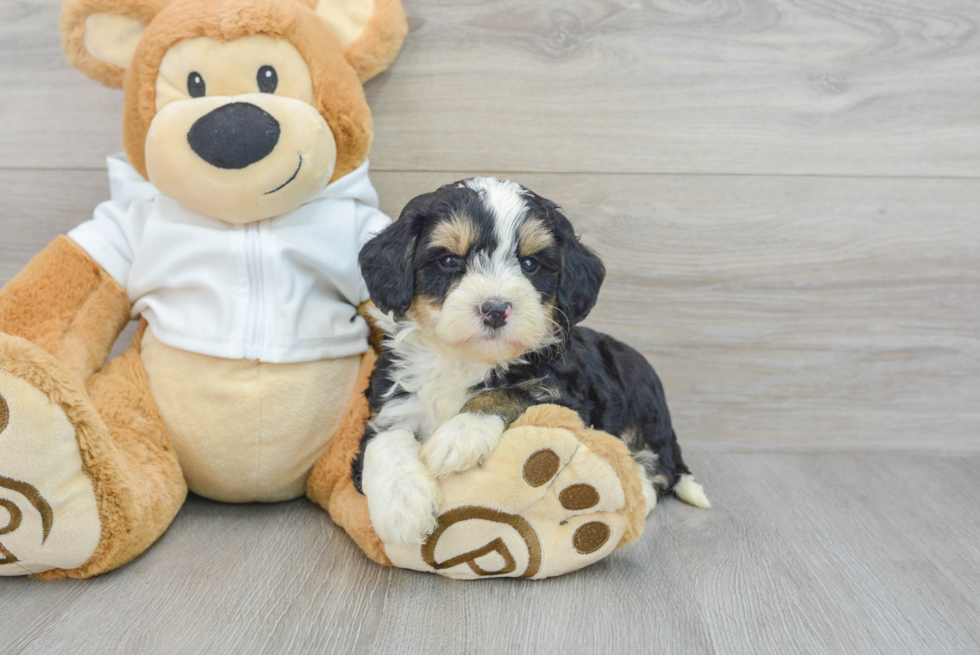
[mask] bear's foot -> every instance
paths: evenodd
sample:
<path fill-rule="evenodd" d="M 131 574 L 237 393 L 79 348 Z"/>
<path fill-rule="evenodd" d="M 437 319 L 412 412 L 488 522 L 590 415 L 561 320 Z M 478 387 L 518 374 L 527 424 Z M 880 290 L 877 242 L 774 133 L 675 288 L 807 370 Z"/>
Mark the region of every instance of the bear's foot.
<path fill-rule="evenodd" d="M 384 543 L 384 552 L 394 565 L 456 578 L 515 577 L 539 579 L 571 572 L 602 559 L 620 545 L 632 542 L 641 534 L 646 513 L 639 472 L 625 445 L 610 435 L 585 428 L 573 411 L 553 406 L 533 407 L 503 435 L 495 451 L 479 467 L 440 479 L 441 496 L 436 529 L 421 547 L 410 548 Z"/>
<path fill-rule="evenodd" d="M 58 403 L 59 397 L 72 395 L 62 389 L 64 381 L 57 370 L 52 371 L 53 358 L 28 342 L 0 333 L 0 576 L 37 574 L 56 569 L 74 569 L 83 565 L 95 552 L 100 542 L 101 524 L 95 488 L 85 472 L 74 423 L 66 412 L 72 403 Z"/>

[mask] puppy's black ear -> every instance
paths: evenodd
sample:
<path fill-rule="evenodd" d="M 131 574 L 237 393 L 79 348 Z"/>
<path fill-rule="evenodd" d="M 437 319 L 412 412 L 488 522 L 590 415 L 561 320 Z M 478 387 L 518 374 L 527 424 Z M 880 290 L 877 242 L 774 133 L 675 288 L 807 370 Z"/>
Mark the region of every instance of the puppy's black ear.
<path fill-rule="evenodd" d="M 386 314 L 393 311 L 400 318 L 410 308 L 414 295 L 414 257 L 416 244 L 424 216 L 433 194 L 429 193 L 415 198 L 404 208 L 399 219 L 366 243 L 360 252 L 358 262 L 372 300 L 379 309 Z"/>
<path fill-rule="evenodd" d="M 596 303 L 600 288 L 605 278 L 605 268 L 603 262 L 593 250 L 579 241 L 570 222 L 555 208 L 556 231 L 560 238 L 563 262 L 557 295 L 557 306 L 564 315 L 561 319 L 566 328 L 573 326 L 585 319 Z"/>

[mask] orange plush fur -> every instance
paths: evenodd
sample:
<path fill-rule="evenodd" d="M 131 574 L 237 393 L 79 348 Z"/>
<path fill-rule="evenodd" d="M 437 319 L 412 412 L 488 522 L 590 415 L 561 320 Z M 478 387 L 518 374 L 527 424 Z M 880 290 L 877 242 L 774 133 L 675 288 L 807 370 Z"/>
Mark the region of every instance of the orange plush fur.
<path fill-rule="evenodd" d="M 33 260 L 0 291 L 0 332 L 21 337 L 33 343 L 60 360 L 83 382 L 104 365 L 115 339 L 130 319 L 130 306 L 125 291 L 83 250 L 71 240 L 63 236 L 58 238 Z"/>
<path fill-rule="evenodd" d="M 357 492 L 351 479 L 351 464 L 360 443 L 369 414 L 367 399 L 365 394 L 376 359 L 374 353 L 369 353 L 364 359 L 351 399 L 340 427 L 327 450 L 314 467 L 307 484 L 308 497 L 329 512 L 334 521 L 343 527 L 368 557 L 380 564 L 391 566 L 391 562 L 385 554 L 383 545 L 371 525 L 366 498 Z"/>

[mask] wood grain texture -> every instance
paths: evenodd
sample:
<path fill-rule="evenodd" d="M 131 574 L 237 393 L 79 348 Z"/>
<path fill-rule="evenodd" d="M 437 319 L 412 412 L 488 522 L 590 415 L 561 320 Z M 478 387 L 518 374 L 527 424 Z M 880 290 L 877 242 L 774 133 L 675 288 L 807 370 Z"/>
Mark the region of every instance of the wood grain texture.
<path fill-rule="evenodd" d="M 332 525 L 326 513 L 306 500 L 274 505 L 230 506 L 194 498 L 189 502 L 165 536 L 141 558 L 119 571 L 88 581 L 45 584 L 26 579 L 2 579 L 0 598 L 0 653 L 18 653 L 267 653 L 312 652 L 365 652 L 373 640 L 391 573 L 366 559 L 342 530 Z"/>
<path fill-rule="evenodd" d="M 980 564 L 980 520 L 969 499 L 980 490 L 976 458 L 945 458 L 896 455 L 838 456 L 714 455 L 699 457 L 697 471 L 716 504 L 707 514 L 679 505 L 671 515 L 680 551 L 697 591 L 698 601 L 708 619 L 711 638 L 718 652 L 809 653 L 971 653 L 980 651 L 980 602 L 976 593 Z"/>
<path fill-rule="evenodd" d="M 680 173 L 796 173 L 925 176 L 980 176 L 980 122 L 975 111 L 980 99 L 980 5 L 970 0 L 843 2 L 827 0 L 551 0 L 529 3 L 518 0 L 405 0 L 412 30 L 397 63 L 367 89 L 378 127 L 373 159 L 377 170 L 477 170 Z M 97 168 L 120 141 L 121 92 L 101 88 L 63 63 L 55 29 L 60 0 L 8 0 L 0 9 L 0 167 Z"/>
<path fill-rule="evenodd" d="M 655 512 L 641 541 L 576 574 L 536 583 L 508 580 L 473 583 L 378 567 L 364 558 L 323 512 L 308 502 L 234 507 L 192 498 L 163 539 L 135 563 L 97 580 L 42 583 L 20 579 L 0 580 L 0 650 L 4 655 L 64 652 L 117 654 L 132 653 L 597 653 L 964 653 L 980 651 L 980 553 L 980 521 L 972 502 L 980 493 L 979 458 L 906 455 L 820 455 L 725 454 L 694 451 L 690 459 L 716 505 L 706 513 L 667 498 Z"/>
<path fill-rule="evenodd" d="M 587 323 L 635 346 L 649 358 L 664 380 L 675 423 L 683 443 L 696 442 L 721 450 L 800 450 L 939 449 L 952 452 L 980 450 L 980 268 L 980 232 L 976 220 L 980 181 L 727 176 L 563 175 L 522 174 L 514 179 L 561 203 L 587 242 L 598 250 L 610 270 L 597 307 Z M 0 245 L 0 282 L 5 282 L 53 237 L 80 222 L 107 193 L 104 172 L 9 171 L 0 180 L 0 197 L 7 198 L 5 225 L 12 237 Z M 464 176 L 458 173 L 377 173 L 373 175 L 387 213 L 395 216 L 411 197 Z"/>
<path fill-rule="evenodd" d="M 512 580 L 493 581 L 485 585 L 449 584 L 433 575 L 393 579 L 373 650 L 380 653 L 482 653 L 508 655 L 516 653 L 714 653 L 702 610 L 691 589 L 691 583 L 668 524 L 668 511 L 648 521 L 648 534 L 638 546 L 626 548 L 593 566 L 572 575 L 525 586 Z"/>

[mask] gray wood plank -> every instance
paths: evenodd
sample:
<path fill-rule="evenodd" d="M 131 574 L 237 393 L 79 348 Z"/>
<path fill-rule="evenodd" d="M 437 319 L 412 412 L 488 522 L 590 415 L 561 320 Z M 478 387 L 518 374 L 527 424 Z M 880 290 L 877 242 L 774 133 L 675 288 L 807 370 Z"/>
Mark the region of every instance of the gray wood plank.
<path fill-rule="evenodd" d="M 980 99 L 980 5 L 970 0 L 843 2 L 764 0 L 719 0 L 711 2 L 552 0 L 548 2 L 405 0 L 412 29 L 404 51 L 392 69 L 368 86 L 378 131 L 373 157 L 377 170 L 485 170 L 594 172 L 840 174 L 922 176 L 980 176 L 980 122 L 975 111 Z M 121 92 L 103 89 L 68 68 L 61 58 L 56 30 L 59 0 L 18 0 L 0 8 L 0 166 L 7 168 L 100 167 L 104 155 L 120 141 Z"/>
<path fill-rule="evenodd" d="M 642 542 L 617 551 L 604 561 L 574 574 L 531 584 L 513 580 L 500 580 L 478 585 L 456 584 L 423 573 L 408 580 L 400 576 L 392 581 L 373 651 L 377 653 L 485 653 L 489 654 L 582 653 L 715 653 L 705 627 L 705 618 L 694 594 L 676 539 L 669 527 L 671 508 L 650 518 Z"/>
<path fill-rule="evenodd" d="M 714 653 L 665 516 L 650 523 L 648 541 L 658 544 L 653 550 L 628 549 L 576 575 L 535 583 L 513 580 L 466 583 L 414 572 L 384 569 L 366 560 L 323 512 L 303 500 L 281 505 L 228 506 L 192 498 L 163 539 L 133 564 L 95 580 L 46 583 L 23 579 L 0 579 L 0 621 L 4 637 L 0 650 L 4 655 L 61 652 L 94 653 L 350 653 L 531 653 L 642 652 L 651 647 L 667 652 Z"/>
<path fill-rule="evenodd" d="M 980 522 L 970 500 L 980 491 L 976 457 L 945 460 L 941 458 L 898 455 L 815 455 L 803 456 L 706 454 L 696 459 L 696 471 L 716 503 L 712 512 L 704 513 L 679 505 L 670 517 L 718 652 L 839 653 L 964 653 L 980 651 Z M 931 487 L 964 491 L 938 495 L 922 490 Z"/>
<path fill-rule="evenodd" d="M 0 7 L 0 70 L 5 70 L 0 95 L 0 168 L 42 168 L 101 167 L 106 154 L 121 149 L 123 93 L 102 87 L 68 66 L 62 55 L 57 25 L 62 2 L 58 0 L 14 0 L 5 2 Z"/>
<path fill-rule="evenodd" d="M 367 561 L 323 512 L 304 500 L 278 505 L 228 506 L 192 498 L 163 539 L 133 564 L 95 580 L 45 583 L 22 579 L 0 579 L 0 653 L 343 652 L 398 653 L 612 653 L 661 652 L 778 653 L 963 653 L 980 651 L 980 520 L 972 502 L 980 492 L 979 457 L 946 457 L 905 454 L 721 454 L 693 448 L 687 458 L 716 504 L 710 512 L 699 511 L 667 498 L 654 513 L 640 542 L 579 573 L 543 582 L 514 581 L 460 582 L 420 573 L 382 569 Z"/>
<path fill-rule="evenodd" d="M 773 177 L 601 176 L 521 174 L 512 177 L 564 205 L 574 223 L 605 260 L 610 273 L 589 324 L 625 340 L 648 356 L 663 377 L 677 428 L 684 440 L 724 450 L 811 450 L 940 449 L 954 453 L 980 449 L 980 343 L 980 233 L 975 226 L 980 181 Z M 5 282 L 56 234 L 82 221 L 108 192 L 103 171 L 6 171 L 0 178 L 0 195 L 4 216 L 0 232 L 0 283 Z M 394 216 L 411 197 L 462 177 L 463 173 L 378 173 L 373 175 L 386 211 Z"/>
<path fill-rule="evenodd" d="M 369 561 L 322 510 L 305 500 L 273 505 L 231 506 L 192 498 L 163 538 L 137 561 L 108 575 L 90 580 L 47 583 L 24 579 L 0 579 L 0 622 L 3 626 L 0 653 L 212 653 L 365 652 L 373 640 L 392 572 Z"/>

